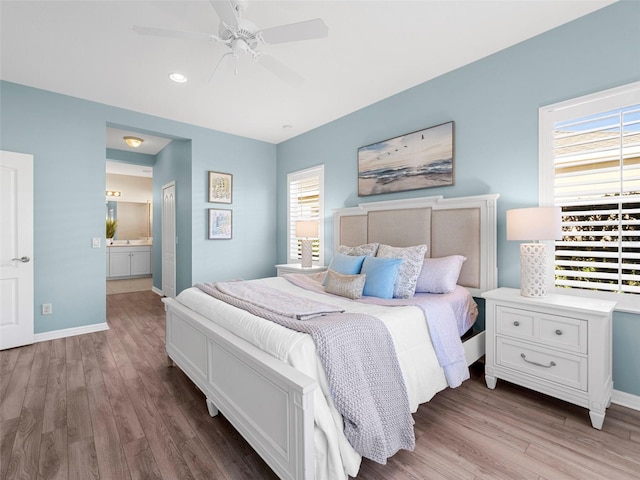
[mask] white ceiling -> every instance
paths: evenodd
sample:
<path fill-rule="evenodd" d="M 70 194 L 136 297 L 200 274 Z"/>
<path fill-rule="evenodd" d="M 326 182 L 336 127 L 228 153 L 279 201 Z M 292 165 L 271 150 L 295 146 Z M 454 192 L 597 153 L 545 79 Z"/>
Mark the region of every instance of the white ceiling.
<path fill-rule="evenodd" d="M 218 58 L 227 51 L 224 45 L 183 39 L 154 37 L 136 34 L 131 27 L 139 25 L 217 34 L 218 18 L 208 1 L 122 1 L 114 0 L 72 1 L 0 1 L 0 79 L 269 142 L 278 143 L 447 72 L 613 3 L 613 0 L 551 0 L 331 1 L 283 1 L 251 0 L 244 16 L 263 28 L 321 17 L 329 27 L 329 38 L 268 46 L 261 48 L 294 70 L 307 81 L 300 87 L 289 86 L 248 58 L 240 58 L 237 76 L 229 74 L 208 82 Z M 174 70 L 188 76 L 189 82 L 178 85 L 167 78 Z"/>

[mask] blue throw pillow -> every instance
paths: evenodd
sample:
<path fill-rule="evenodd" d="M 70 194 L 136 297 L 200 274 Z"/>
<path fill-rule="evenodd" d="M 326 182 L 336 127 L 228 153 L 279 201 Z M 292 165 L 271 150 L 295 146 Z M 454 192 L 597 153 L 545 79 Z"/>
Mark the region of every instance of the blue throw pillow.
<path fill-rule="evenodd" d="M 382 298 L 393 298 L 394 288 L 400 267 L 403 261 L 401 258 L 384 258 L 367 256 L 364 260 L 360 274 L 366 274 L 366 279 L 363 292 L 363 296 L 372 296 Z"/>
<path fill-rule="evenodd" d="M 346 275 L 354 275 L 359 274 L 364 260 L 366 256 L 352 256 L 339 253 L 335 253 L 327 269 Z M 326 275 L 322 285 L 326 285 Z"/>

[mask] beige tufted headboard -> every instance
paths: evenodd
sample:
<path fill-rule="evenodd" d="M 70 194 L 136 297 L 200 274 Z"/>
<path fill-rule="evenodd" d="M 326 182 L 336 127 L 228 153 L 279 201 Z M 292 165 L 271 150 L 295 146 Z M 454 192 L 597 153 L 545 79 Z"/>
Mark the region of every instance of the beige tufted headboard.
<path fill-rule="evenodd" d="M 464 255 L 467 259 L 463 266 L 458 283 L 466 287 L 476 296 L 483 292 L 497 287 L 496 222 L 496 203 L 498 194 L 446 199 L 440 196 L 380 202 L 364 203 L 356 207 L 334 210 L 334 250 L 339 244 L 352 246 L 374 242 L 400 247 L 424 244 L 428 245 L 426 257 L 439 257 L 456 254 Z"/>

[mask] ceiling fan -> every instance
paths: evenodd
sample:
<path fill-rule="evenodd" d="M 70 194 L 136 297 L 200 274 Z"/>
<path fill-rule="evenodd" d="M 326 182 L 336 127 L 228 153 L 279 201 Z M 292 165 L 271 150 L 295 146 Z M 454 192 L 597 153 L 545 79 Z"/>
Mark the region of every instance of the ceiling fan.
<path fill-rule="evenodd" d="M 207 41 L 213 43 L 224 43 L 230 50 L 221 57 L 212 73 L 211 80 L 215 77 L 217 72 L 233 61 L 237 75 L 237 60 L 243 54 L 250 55 L 255 61 L 284 81 L 293 85 L 298 85 L 304 81 L 297 73 L 265 52 L 257 49 L 263 45 L 267 45 L 304 40 L 323 38 L 328 37 L 328 27 L 320 18 L 263 29 L 259 29 L 254 23 L 241 17 L 248 5 L 248 0 L 209 0 L 220 20 L 218 35 L 198 32 L 173 30 L 153 27 L 133 26 L 134 31 L 140 34 Z"/>

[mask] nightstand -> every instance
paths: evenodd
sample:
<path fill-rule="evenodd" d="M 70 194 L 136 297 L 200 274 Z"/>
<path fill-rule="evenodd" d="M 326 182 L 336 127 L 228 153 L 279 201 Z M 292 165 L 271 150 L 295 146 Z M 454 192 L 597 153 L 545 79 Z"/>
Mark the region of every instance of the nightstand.
<path fill-rule="evenodd" d="M 323 272 L 327 270 L 327 266 L 314 266 L 305 268 L 300 265 L 302 264 L 281 264 L 275 266 L 277 270 L 277 276 L 281 276 L 285 274 L 295 273 L 300 274 L 313 274 Z"/>
<path fill-rule="evenodd" d="M 501 288 L 481 294 L 486 300 L 486 342 L 485 375 L 487 387 L 494 390 L 498 378 L 529 388 L 589 409 L 592 426 L 601 430 L 607 408 L 610 404 L 613 387 L 612 374 L 612 313 L 616 302 L 553 294 L 534 298 L 521 296 L 518 289 Z"/>

